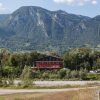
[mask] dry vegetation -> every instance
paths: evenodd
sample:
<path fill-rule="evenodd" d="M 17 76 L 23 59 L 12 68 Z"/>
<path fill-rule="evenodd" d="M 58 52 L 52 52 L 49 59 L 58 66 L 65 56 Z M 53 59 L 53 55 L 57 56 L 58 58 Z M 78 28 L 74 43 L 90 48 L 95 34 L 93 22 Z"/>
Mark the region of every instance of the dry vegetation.
<path fill-rule="evenodd" d="M 73 91 L 62 92 L 50 93 L 24 93 L 18 94 L 8 95 L 0 96 L 0 100 L 98 100 L 97 97 L 98 99 L 97 90 L 98 89 L 80 89 L 82 90 L 79 90 L 75 91 L 77 90 Z"/>

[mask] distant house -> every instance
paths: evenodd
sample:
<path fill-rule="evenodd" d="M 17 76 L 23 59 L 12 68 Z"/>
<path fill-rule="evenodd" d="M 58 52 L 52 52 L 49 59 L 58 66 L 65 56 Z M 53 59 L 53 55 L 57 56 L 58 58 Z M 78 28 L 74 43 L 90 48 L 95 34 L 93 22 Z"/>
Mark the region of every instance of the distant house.
<path fill-rule="evenodd" d="M 55 69 L 59 69 L 63 67 L 63 59 L 59 57 L 47 56 L 45 57 L 43 57 L 36 60 L 33 65 L 32 69 L 40 69 L 38 70 L 47 69 L 52 69 L 50 70 Z"/>

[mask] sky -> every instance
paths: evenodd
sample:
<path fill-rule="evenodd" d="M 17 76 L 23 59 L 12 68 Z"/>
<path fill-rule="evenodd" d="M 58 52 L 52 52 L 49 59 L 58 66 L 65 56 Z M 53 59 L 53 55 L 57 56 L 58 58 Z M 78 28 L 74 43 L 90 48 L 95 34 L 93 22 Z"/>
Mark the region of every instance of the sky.
<path fill-rule="evenodd" d="M 52 11 L 59 10 L 63 10 L 67 12 L 67 13 L 71 13 L 81 15 L 92 17 L 95 17 L 96 15 L 100 15 L 100 0 L 0 0 L 0 14 L 6 14 L 14 12 L 16 10 L 22 6 L 39 6 Z"/>

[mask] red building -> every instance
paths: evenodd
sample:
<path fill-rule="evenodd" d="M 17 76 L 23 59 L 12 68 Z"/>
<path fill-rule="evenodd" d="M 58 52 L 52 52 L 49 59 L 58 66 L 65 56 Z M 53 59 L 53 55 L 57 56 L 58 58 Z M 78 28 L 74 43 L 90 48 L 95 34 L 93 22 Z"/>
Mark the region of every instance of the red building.
<path fill-rule="evenodd" d="M 63 61 L 60 57 L 46 56 L 47 57 L 43 57 L 39 59 L 37 59 L 34 63 L 34 64 L 32 68 L 35 69 L 41 69 L 39 70 L 44 69 L 61 69 L 59 68 L 63 67 Z"/>

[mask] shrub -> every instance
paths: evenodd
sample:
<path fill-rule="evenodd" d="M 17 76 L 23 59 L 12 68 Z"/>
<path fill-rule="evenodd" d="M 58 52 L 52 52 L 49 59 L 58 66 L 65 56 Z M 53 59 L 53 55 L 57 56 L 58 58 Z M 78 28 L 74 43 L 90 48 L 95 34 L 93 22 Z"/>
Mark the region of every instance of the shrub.
<path fill-rule="evenodd" d="M 0 79 L 0 87 L 4 86 L 3 85 L 2 79 Z"/>
<path fill-rule="evenodd" d="M 17 86 L 20 87 L 21 87 L 22 83 L 21 85 L 21 82 L 18 82 Z"/>
<path fill-rule="evenodd" d="M 23 82 L 22 80 L 21 87 L 24 88 L 32 87 L 32 80 L 24 80 Z"/>
<path fill-rule="evenodd" d="M 89 73 L 87 76 L 88 79 L 92 80 L 96 80 L 97 78 L 96 74 Z"/>
<path fill-rule="evenodd" d="M 8 80 L 8 84 L 10 85 L 14 85 L 14 80 L 15 79 L 11 78 L 9 79 Z"/>
<path fill-rule="evenodd" d="M 84 80 L 87 79 L 87 73 L 88 73 L 86 69 L 84 71 L 82 68 L 79 72 L 79 75 L 80 79 Z"/>
<path fill-rule="evenodd" d="M 46 72 L 44 72 L 42 76 L 43 79 L 49 79 L 49 74 Z"/>
<path fill-rule="evenodd" d="M 51 78 L 49 79 L 58 79 L 58 75 L 53 73 L 52 74 L 51 73 L 49 77 Z"/>
<path fill-rule="evenodd" d="M 100 79 L 100 74 L 97 74 L 96 77 L 99 81 Z"/>
<path fill-rule="evenodd" d="M 66 71 L 66 77 L 68 80 L 71 76 L 71 72 L 68 68 Z"/>
<path fill-rule="evenodd" d="M 9 85 L 7 82 L 7 80 L 2 80 L 2 86 L 4 87 L 8 87 Z"/>
<path fill-rule="evenodd" d="M 74 71 L 76 70 L 72 71 L 71 72 L 71 78 L 78 78 L 78 74 L 79 76 L 78 71 Z"/>
<path fill-rule="evenodd" d="M 33 82 L 32 81 L 32 71 L 30 67 L 29 66 L 25 66 L 22 72 L 21 77 L 22 82 L 21 83 L 22 87 L 24 88 L 32 86 Z"/>
<path fill-rule="evenodd" d="M 64 69 L 60 69 L 58 73 L 59 78 L 61 79 L 65 77 L 66 75 L 66 70 Z"/>

